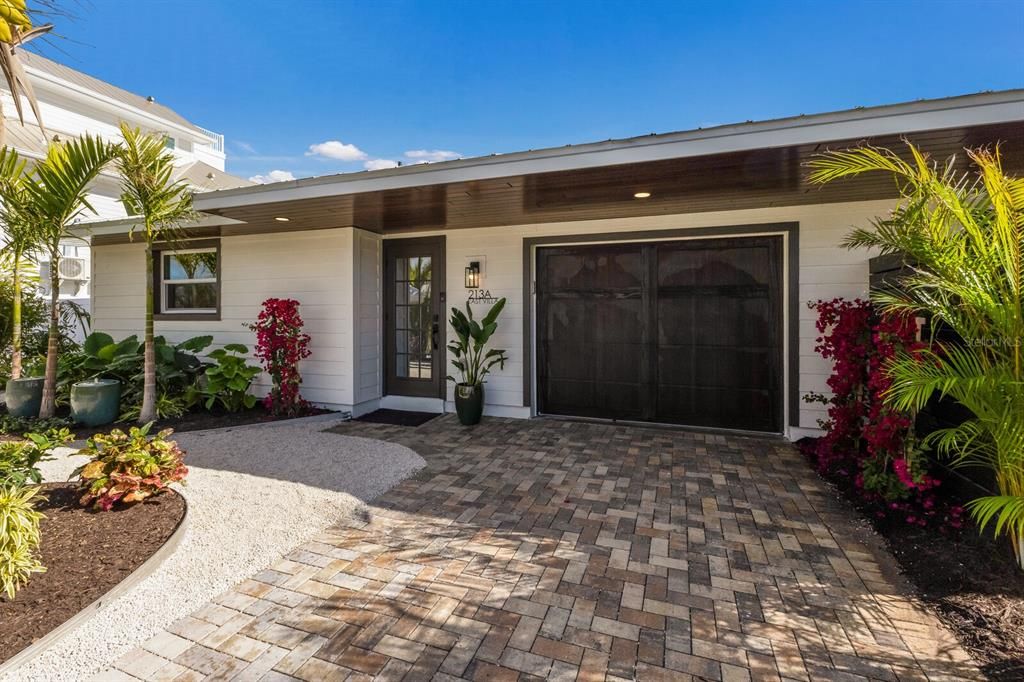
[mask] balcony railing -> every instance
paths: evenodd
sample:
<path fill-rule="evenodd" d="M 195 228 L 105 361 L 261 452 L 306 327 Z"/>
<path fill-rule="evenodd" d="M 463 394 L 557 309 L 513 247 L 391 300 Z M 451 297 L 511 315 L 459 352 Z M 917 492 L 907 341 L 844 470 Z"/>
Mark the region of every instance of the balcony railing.
<path fill-rule="evenodd" d="M 223 134 L 217 133 L 201 127 L 196 128 L 206 135 L 213 139 L 212 148 L 219 152 L 224 152 L 224 138 Z"/>

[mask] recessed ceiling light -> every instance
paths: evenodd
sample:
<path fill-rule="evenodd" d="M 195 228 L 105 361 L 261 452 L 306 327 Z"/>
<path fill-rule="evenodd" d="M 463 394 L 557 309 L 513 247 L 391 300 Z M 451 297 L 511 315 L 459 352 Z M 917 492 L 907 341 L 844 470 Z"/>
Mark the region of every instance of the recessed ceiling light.
<path fill-rule="evenodd" d="M 288 222 L 290 218 L 284 217 L 275 217 L 274 220 L 280 222 Z"/>
<path fill-rule="evenodd" d="M 639 199 L 643 199 L 648 198 L 651 196 L 651 192 L 649 192 L 643 191 L 634 193 L 634 197 Z"/>

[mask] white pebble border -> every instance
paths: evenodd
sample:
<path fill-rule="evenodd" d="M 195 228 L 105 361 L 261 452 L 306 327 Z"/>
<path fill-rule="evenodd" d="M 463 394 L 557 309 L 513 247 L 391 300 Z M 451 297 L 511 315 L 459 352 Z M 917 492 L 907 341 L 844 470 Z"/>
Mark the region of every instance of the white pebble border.
<path fill-rule="evenodd" d="M 392 443 L 321 432 L 336 423 L 337 419 L 312 418 L 276 423 L 178 434 L 175 438 L 188 453 L 185 460 L 190 469 L 188 484 L 178 488 L 188 501 L 189 524 L 179 548 L 155 572 L 33 660 L 3 678 L 1 682 L 56 682 L 86 679 L 179 618 L 189 614 L 234 585 L 260 571 L 331 524 L 359 511 L 363 504 L 423 467 L 426 462 L 412 450 Z M 46 480 L 63 481 L 84 458 L 71 455 L 72 450 L 62 449 L 60 458 L 43 465 Z"/>

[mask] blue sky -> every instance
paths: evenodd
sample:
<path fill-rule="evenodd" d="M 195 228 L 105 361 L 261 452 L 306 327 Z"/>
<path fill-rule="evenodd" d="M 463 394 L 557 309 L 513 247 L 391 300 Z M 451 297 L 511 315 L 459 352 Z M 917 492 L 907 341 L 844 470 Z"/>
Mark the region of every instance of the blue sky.
<path fill-rule="evenodd" d="M 226 134 L 229 171 L 247 177 L 278 171 L 298 177 L 440 158 L 506 152 L 736 122 L 1024 86 L 1024 13 L 1021 0 L 829 2 L 522 2 L 490 0 L 434 2 L 315 0 L 263 2 L 259 0 L 86 0 L 71 7 L 78 17 L 57 20 L 62 39 L 42 49 L 45 55 L 142 95 L 152 95 L 197 124 Z"/>

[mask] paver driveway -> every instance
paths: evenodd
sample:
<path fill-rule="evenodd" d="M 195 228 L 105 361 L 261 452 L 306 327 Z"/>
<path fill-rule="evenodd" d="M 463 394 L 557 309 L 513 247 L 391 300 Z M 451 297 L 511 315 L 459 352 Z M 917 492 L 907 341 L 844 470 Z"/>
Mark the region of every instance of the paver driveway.
<path fill-rule="evenodd" d="M 490 419 L 469 430 L 448 416 L 415 428 L 350 423 L 339 432 L 402 442 L 428 460 L 427 468 L 378 499 L 364 523 L 331 529 L 119 661 L 120 670 L 148 679 L 457 679 L 690 679 L 947 679 L 978 676 L 963 651 L 930 614 L 900 592 L 888 559 L 786 442 L 781 441 L 573 422 Z"/>

